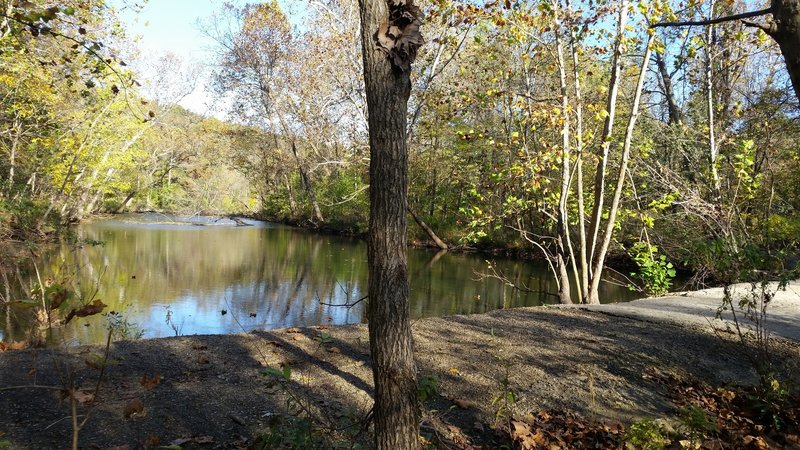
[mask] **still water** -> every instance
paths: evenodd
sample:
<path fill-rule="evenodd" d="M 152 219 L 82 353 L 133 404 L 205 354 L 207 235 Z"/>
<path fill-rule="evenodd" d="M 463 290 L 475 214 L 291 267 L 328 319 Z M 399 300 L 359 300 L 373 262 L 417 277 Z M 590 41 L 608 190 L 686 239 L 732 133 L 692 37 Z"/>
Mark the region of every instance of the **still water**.
<path fill-rule="evenodd" d="M 325 324 L 334 325 L 365 322 L 365 301 L 346 308 L 367 293 L 367 263 L 366 244 L 360 240 L 319 234 L 284 226 L 252 221 L 241 227 L 226 219 L 153 215 L 124 216 L 78 225 L 75 231 L 79 239 L 86 242 L 100 241 L 103 245 L 84 245 L 77 249 L 65 245 L 40 258 L 38 265 L 41 277 L 64 282 L 86 299 L 93 295 L 108 305 L 105 311 L 116 311 L 144 332 L 145 338 L 198 334 L 224 334 L 285 327 Z M 536 292 L 520 292 L 494 279 L 479 280 L 479 273 L 487 271 L 486 258 L 479 255 L 444 253 L 419 249 L 409 249 L 409 262 L 411 314 L 413 318 L 478 313 L 496 309 L 552 303 L 556 298 L 545 292 L 556 293 L 556 286 L 544 265 L 504 259 L 495 260 L 498 269 L 514 280 Z M 58 333 L 58 338 L 81 343 L 102 343 L 106 335 L 106 317 L 94 316 L 74 321 Z M 0 312 L 0 340 L 23 339 L 23 324 L 13 309 Z M 606 301 L 628 301 L 638 296 L 624 287 L 606 283 L 600 297 Z"/>

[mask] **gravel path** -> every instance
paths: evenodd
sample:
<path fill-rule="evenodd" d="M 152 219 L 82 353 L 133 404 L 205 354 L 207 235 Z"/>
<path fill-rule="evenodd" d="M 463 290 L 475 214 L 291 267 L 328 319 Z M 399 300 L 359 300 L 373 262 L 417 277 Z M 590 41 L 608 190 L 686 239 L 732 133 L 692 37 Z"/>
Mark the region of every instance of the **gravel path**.
<path fill-rule="evenodd" d="M 732 314 L 730 310 L 723 312 L 721 318 L 717 318 L 717 311 L 723 303 L 723 288 L 712 288 L 698 291 L 678 293 L 663 297 L 638 300 L 626 303 L 595 305 L 574 305 L 566 306 L 618 316 L 647 321 L 723 329 L 732 324 Z M 795 281 L 788 284 L 784 290 L 778 290 L 776 285 L 772 284 L 770 288 L 775 294 L 767 309 L 767 327 L 772 335 L 800 343 L 800 281 Z M 741 319 L 744 315 L 741 308 L 738 308 L 738 300 L 752 293 L 750 284 L 733 285 L 734 304 L 737 305 L 737 317 Z M 739 321 L 747 327 L 749 321 Z"/>

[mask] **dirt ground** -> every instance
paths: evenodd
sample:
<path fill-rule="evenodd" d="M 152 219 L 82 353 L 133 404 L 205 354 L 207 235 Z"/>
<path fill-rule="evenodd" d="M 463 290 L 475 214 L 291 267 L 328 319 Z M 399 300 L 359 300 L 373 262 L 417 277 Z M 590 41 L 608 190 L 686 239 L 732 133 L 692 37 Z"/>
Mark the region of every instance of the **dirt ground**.
<path fill-rule="evenodd" d="M 436 377 L 438 396 L 424 404 L 423 434 L 488 448 L 495 446 L 491 430 L 499 413 L 520 415 L 545 409 L 573 412 L 601 420 L 627 420 L 675 414 L 664 386 L 645 375 L 651 366 L 696 377 L 712 384 L 749 384 L 756 378 L 739 347 L 704 330 L 613 316 L 590 311 L 541 307 L 497 311 L 487 314 L 418 320 L 413 326 L 420 378 Z M 266 431 L 279 415 L 298 411 L 298 404 L 345 437 L 350 430 L 340 425 L 365 417 L 371 406 L 372 377 L 369 360 L 367 327 L 361 326 L 317 327 L 235 335 L 193 336 L 113 343 L 102 386 L 93 406 L 78 405 L 79 420 L 91 413 L 78 439 L 82 448 L 144 448 L 178 444 L 185 448 L 241 448 Z M 0 443 L 7 441 L 13 449 L 69 448 L 72 434 L 69 400 L 62 400 L 59 388 L 71 385 L 92 393 L 97 380 L 103 347 L 89 346 L 64 349 L 6 351 L 0 354 Z M 800 344 L 781 341 L 775 345 L 776 359 L 790 367 L 800 362 Z M 276 386 L 274 377 L 262 375 L 268 366 L 280 370 L 291 367 L 291 379 Z M 497 401 L 510 391 L 515 394 L 515 402 Z M 344 439 L 364 441 L 365 434 Z"/>

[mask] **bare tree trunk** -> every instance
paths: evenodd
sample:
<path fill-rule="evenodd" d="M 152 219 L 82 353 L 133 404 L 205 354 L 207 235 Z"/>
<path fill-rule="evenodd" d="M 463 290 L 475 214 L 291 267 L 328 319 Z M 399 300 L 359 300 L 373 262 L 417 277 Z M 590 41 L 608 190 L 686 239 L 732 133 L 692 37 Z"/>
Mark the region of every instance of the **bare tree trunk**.
<path fill-rule="evenodd" d="M 130 192 L 129 193 L 123 201 L 114 211 L 115 214 L 122 212 L 126 207 L 127 205 L 134 197 L 138 192 L 138 190 L 134 190 Z"/>
<path fill-rule="evenodd" d="M 411 215 L 414 220 L 420 227 L 434 242 L 440 250 L 447 250 L 448 248 L 447 244 L 439 238 L 436 234 L 415 212 L 408 204 L 407 210 Z"/>
<path fill-rule="evenodd" d="M 375 428 L 375 447 L 379 450 L 419 449 L 419 414 L 417 400 L 416 371 L 409 317 L 407 258 L 407 174 L 408 154 L 406 136 L 408 99 L 410 95 L 410 65 L 422 40 L 418 33 L 421 13 L 411 0 L 400 2 L 389 0 L 360 0 L 360 8 L 365 87 L 367 100 L 370 149 L 370 219 L 368 245 L 369 275 L 368 308 L 370 344 L 375 390 L 374 420 Z M 397 47 L 386 48 L 387 43 L 397 44 L 385 31 L 390 25 L 402 34 L 399 39 L 419 37 L 405 54 Z M 389 23 L 391 9 L 392 17 L 413 18 L 410 24 Z M 378 36 L 385 41 L 379 44 Z M 379 36 L 382 26 L 385 32 Z"/>
<path fill-rule="evenodd" d="M 14 2 L 11 0 L 4 0 L 4 14 L 2 20 L 0 23 L 0 38 L 4 38 L 11 33 L 12 29 L 9 18 L 13 17 L 12 16 L 14 5 L 13 7 Z"/>
<path fill-rule="evenodd" d="M 297 152 L 295 141 L 293 140 L 291 144 L 293 154 L 297 164 L 302 184 L 307 193 L 312 204 L 313 213 L 314 219 L 320 223 L 325 223 L 317 200 L 317 198 L 310 179 L 306 171 L 303 163 L 300 159 Z"/>
<path fill-rule="evenodd" d="M 20 134 L 21 132 L 19 124 L 16 120 L 13 129 L 15 131 L 10 148 L 9 174 L 8 183 L 8 187 L 10 193 L 14 183 L 16 163 L 16 155 L 20 138 Z"/>
<path fill-rule="evenodd" d="M 575 164 L 576 178 L 576 189 L 578 205 L 578 221 L 580 274 L 576 273 L 576 277 L 580 277 L 579 283 L 580 287 L 579 292 L 582 304 L 588 296 L 589 282 L 589 268 L 587 258 L 587 242 L 585 224 L 585 202 L 583 178 L 583 152 L 584 148 L 583 137 L 583 105 L 580 78 L 576 31 L 571 30 L 571 48 L 573 72 L 576 109 L 576 160 Z M 569 0 L 565 3 L 569 11 L 570 5 Z"/>
<path fill-rule="evenodd" d="M 599 161 L 595 176 L 594 201 L 590 226 L 590 236 L 589 247 L 591 251 L 589 260 L 594 262 L 598 235 L 602 218 L 602 213 L 605 193 L 606 169 L 608 162 L 611 139 L 616 112 L 616 105 L 619 87 L 619 82 L 621 67 L 621 55 L 629 5 L 629 0 L 623 0 L 620 6 L 619 17 L 612 61 L 611 73 L 609 83 L 609 91 L 606 104 L 604 126 L 601 138 L 602 142 L 601 152 L 599 156 Z"/>
<path fill-rule="evenodd" d="M 677 104 L 674 93 L 671 76 L 667 68 L 665 59 L 661 53 L 656 52 L 655 59 L 663 87 L 667 103 L 669 123 L 670 125 L 682 123 L 682 115 L 680 109 Z"/>
<path fill-rule="evenodd" d="M 602 147 L 595 176 L 594 201 L 590 224 L 589 259 L 591 265 L 589 273 L 591 286 L 600 283 L 593 278 L 603 270 L 596 267 L 598 239 L 602 216 L 605 192 L 606 168 L 608 163 L 611 138 L 615 117 L 621 67 L 621 57 L 629 5 L 629 0 L 622 0 L 620 6 L 617 33 L 612 60 L 611 76 L 609 82 L 609 92 L 606 104 L 606 116 L 602 136 Z M 589 288 L 588 297 L 584 300 L 588 303 L 599 303 L 596 290 Z"/>
<path fill-rule="evenodd" d="M 717 167 L 718 151 L 715 133 L 715 110 L 713 78 L 713 74 L 712 70 L 713 66 L 713 29 L 714 25 L 708 25 L 707 29 L 705 50 L 706 58 L 705 76 L 706 88 L 707 112 L 709 132 L 709 150 L 710 166 L 712 178 L 712 184 L 715 200 L 719 200 L 721 185 Z M 709 19 L 713 17 L 715 0 L 710 0 L 709 13 Z"/>
<path fill-rule="evenodd" d="M 638 118 L 641 95 L 648 72 L 647 68 L 651 57 L 651 44 L 654 36 L 650 33 L 646 44 L 645 53 L 641 64 L 630 116 L 625 134 L 619 170 L 615 189 L 608 214 L 609 216 L 606 226 L 604 237 L 594 263 L 594 272 L 592 278 L 588 302 L 594 304 L 599 303 L 599 286 L 605 259 L 613 234 L 616 217 L 619 208 L 619 204 L 626 178 L 627 168 L 630 156 L 630 151 L 635 125 Z"/>
<path fill-rule="evenodd" d="M 562 25 L 559 19 L 559 6 L 554 9 L 556 25 L 555 39 L 557 60 L 559 75 L 561 102 L 561 112 L 563 121 L 562 130 L 561 185 L 558 204 L 557 227 L 557 260 L 559 281 L 559 298 L 561 304 L 571 304 L 572 302 L 570 282 L 567 269 L 568 261 L 572 261 L 574 266 L 574 260 L 571 249 L 569 222 L 567 205 L 569 196 L 571 172 L 570 167 L 570 135 L 569 102 L 566 77 L 565 62 L 563 55 L 563 47 L 561 39 L 561 31 Z"/>
<path fill-rule="evenodd" d="M 290 209 L 290 213 L 293 218 L 297 217 L 298 211 L 298 207 L 295 199 L 294 194 L 289 177 L 287 176 L 285 179 L 285 185 L 287 189 L 288 196 Z"/>

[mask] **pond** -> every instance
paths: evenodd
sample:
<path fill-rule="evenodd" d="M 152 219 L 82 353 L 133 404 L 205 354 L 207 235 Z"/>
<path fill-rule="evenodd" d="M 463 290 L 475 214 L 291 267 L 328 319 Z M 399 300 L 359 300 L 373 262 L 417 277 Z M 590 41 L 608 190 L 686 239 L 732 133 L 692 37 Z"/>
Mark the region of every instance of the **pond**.
<path fill-rule="evenodd" d="M 51 279 L 65 284 L 84 298 L 96 297 L 108 305 L 105 311 L 116 311 L 147 338 L 199 334 L 222 334 L 296 326 L 352 324 L 365 321 L 365 302 L 357 302 L 367 294 L 367 244 L 357 239 L 326 235 L 289 227 L 247 220 L 247 227 L 226 219 L 145 214 L 116 217 L 82 224 L 74 228 L 79 241 L 88 243 L 77 248 L 64 245 L 40 257 L 37 266 L 43 280 Z M 518 291 L 495 279 L 480 280 L 479 274 L 488 270 L 485 256 L 460 253 L 440 253 L 423 249 L 409 249 L 409 261 L 411 313 L 413 318 L 479 313 L 504 308 L 538 305 L 555 302 L 556 285 L 544 264 L 495 258 L 496 268 L 532 291 Z M 55 338 L 74 343 L 97 343 L 105 341 L 107 318 L 99 315 L 80 319 L 59 330 Z M 24 339 L 23 313 L 12 308 L 0 312 L 0 340 L 12 341 Z M 607 283 L 602 286 L 601 298 L 607 301 L 627 301 L 639 296 L 624 287 Z M 37 287 L 35 274 L 21 275 L 16 284 Z"/>

